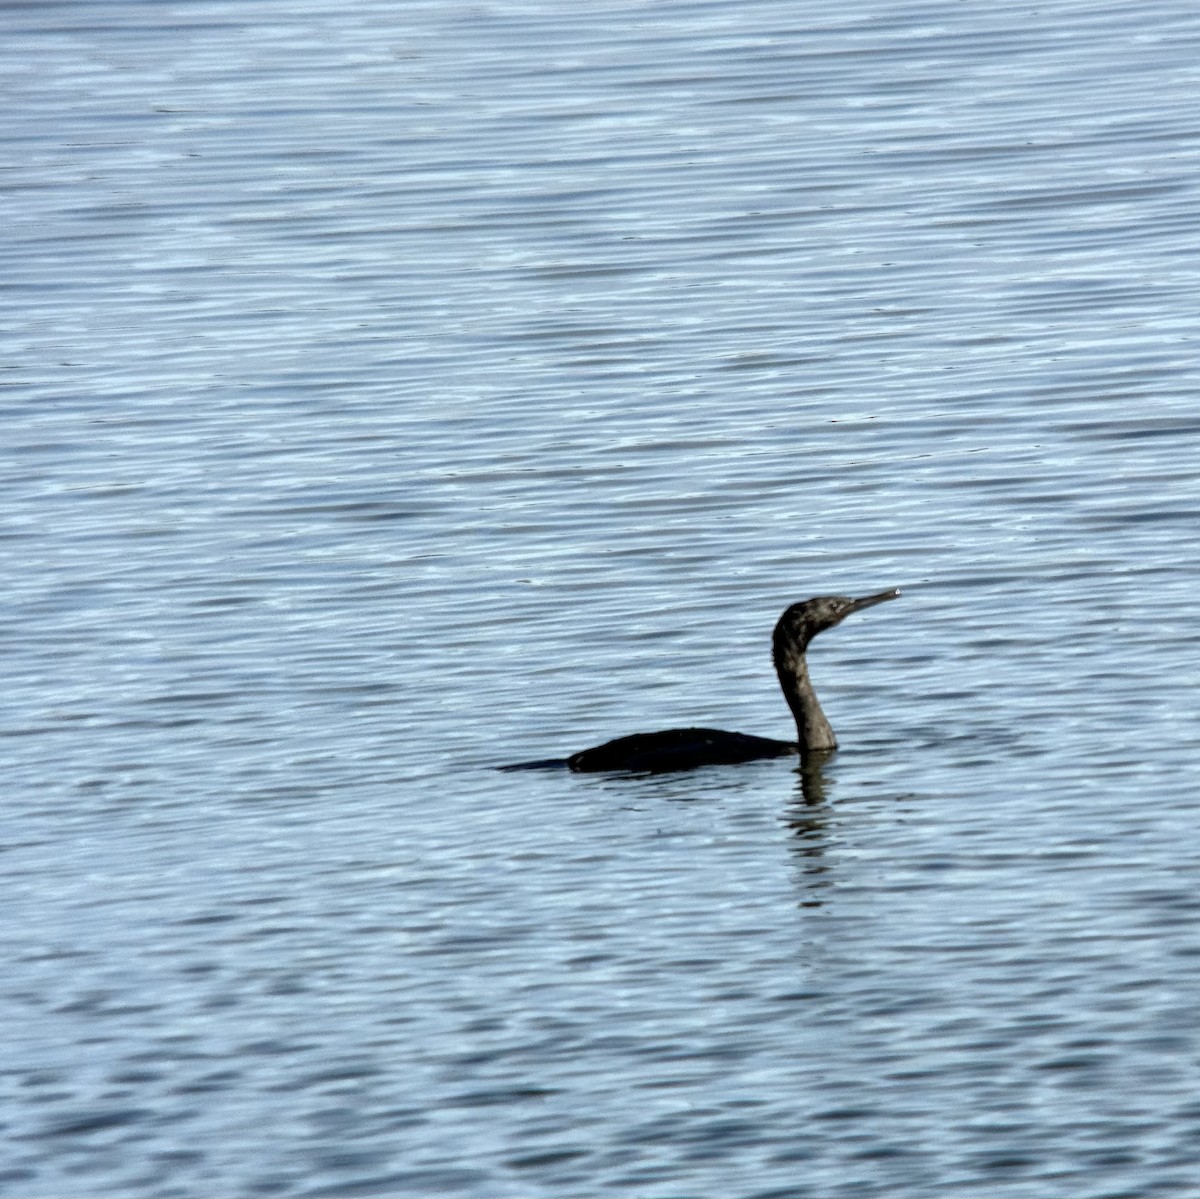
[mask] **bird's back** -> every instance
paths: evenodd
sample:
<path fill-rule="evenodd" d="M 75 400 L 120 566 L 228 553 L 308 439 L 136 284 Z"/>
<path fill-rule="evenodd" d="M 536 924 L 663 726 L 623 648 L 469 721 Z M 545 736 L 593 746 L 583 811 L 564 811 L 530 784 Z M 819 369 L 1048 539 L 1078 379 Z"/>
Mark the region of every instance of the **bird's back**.
<path fill-rule="evenodd" d="M 622 737 L 580 752 L 567 759 L 568 768 L 577 772 L 630 771 L 650 773 L 690 769 L 707 765 L 735 764 L 753 760 L 791 755 L 798 752 L 796 744 L 750 735 L 710 728 L 684 728 Z"/>

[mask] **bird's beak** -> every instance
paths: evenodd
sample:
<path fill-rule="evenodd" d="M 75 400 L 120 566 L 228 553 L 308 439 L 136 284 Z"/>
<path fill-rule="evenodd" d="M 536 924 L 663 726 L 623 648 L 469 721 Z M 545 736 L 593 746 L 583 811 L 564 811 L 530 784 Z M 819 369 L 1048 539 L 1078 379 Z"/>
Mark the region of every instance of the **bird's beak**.
<path fill-rule="evenodd" d="M 846 615 L 875 605 L 899 597 L 902 592 L 897 588 L 853 600 L 846 611 Z"/>

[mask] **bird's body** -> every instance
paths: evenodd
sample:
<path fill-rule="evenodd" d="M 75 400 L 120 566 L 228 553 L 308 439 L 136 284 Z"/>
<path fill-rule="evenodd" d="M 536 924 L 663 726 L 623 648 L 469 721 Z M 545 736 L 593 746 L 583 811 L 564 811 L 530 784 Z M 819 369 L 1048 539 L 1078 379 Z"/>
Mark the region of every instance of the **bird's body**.
<path fill-rule="evenodd" d="M 799 746 L 795 743 L 709 728 L 680 728 L 645 734 L 629 735 L 577 753 L 565 760 L 568 768 L 577 772 L 596 772 L 618 770 L 656 772 L 691 769 L 702 765 L 735 764 L 753 760 L 797 755 Z"/>
<path fill-rule="evenodd" d="M 773 659 L 780 685 L 797 725 L 797 741 L 791 742 L 708 728 L 684 728 L 622 737 L 565 758 L 520 764 L 505 769 L 565 766 L 577 772 L 631 771 L 651 773 L 690 769 L 704 765 L 735 764 L 753 760 L 832 751 L 837 745 L 836 737 L 821 708 L 809 678 L 806 657 L 807 646 L 818 633 L 841 622 L 848 614 L 899 596 L 896 589 L 857 599 L 834 596 L 818 597 L 790 606 L 777 621 L 773 636 Z"/>

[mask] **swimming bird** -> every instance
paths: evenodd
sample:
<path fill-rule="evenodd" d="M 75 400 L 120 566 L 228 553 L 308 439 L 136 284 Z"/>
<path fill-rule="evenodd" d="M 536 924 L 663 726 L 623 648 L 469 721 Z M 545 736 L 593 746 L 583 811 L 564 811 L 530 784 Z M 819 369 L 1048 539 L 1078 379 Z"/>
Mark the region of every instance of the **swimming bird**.
<path fill-rule="evenodd" d="M 840 596 L 818 596 L 787 607 L 774 628 L 772 647 L 774 664 L 782 691 L 796 722 L 797 740 L 792 742 L 709 728 L 684 728 L 622 737 L 577 753 L 564 760 L 552 759 L 502 768 L 507 770 L 560 766 L 579 772 L 632 771 L 654 773 L 690 769 L 707 765 L 732 764 L 761 759 L 833 751 L 837 746 L 836 737 L 820 706 L 809 677 L 805 651 L 814 637 L 844 620 L 850 614 L 900 596 L 900 590 L 894 589 L 857 599 Z"/>

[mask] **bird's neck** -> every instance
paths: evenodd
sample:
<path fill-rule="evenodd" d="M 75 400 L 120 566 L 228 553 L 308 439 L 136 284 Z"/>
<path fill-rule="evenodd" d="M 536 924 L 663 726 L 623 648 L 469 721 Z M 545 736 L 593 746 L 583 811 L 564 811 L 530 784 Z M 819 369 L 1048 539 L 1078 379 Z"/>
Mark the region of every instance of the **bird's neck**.
<path fill-rule="evenodd" d="M 831 750 L 837 747 L 836 737 L 822 710 L 810 680 L 804 650 L 791 644 L 775 646 L 774 660 L 781 688 L 796 721 L 799 750 L 803 754 L 811 750 Z"/>

